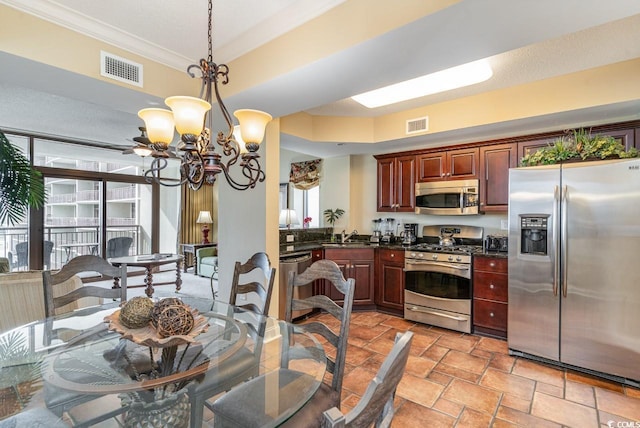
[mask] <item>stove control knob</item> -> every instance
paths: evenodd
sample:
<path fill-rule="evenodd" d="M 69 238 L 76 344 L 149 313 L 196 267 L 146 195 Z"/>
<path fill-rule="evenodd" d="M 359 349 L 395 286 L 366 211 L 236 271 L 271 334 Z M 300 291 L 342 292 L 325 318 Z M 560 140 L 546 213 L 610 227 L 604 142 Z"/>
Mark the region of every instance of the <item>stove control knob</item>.
<path fill-rule="evenodd" d="M 418 253 L 418 257 L 420 258 L 424 258 L 424 254 L 422 253 Z"/>
<path fill-rule="evenodd" d="M 453 256 L 448 256 L 448 261 L 453 261 Z"/>
<path fill-rule="evenodd" d="M 463 259 L 459 256 L 457 256 L 456 259 L 457 262 L 461 262 L 462 260 Z"/>
<path fill-rule="evenodd" d="M 433 260 L 437 260 L 438 258 L 437 254 L 433 254 L 432 257 Z"/>

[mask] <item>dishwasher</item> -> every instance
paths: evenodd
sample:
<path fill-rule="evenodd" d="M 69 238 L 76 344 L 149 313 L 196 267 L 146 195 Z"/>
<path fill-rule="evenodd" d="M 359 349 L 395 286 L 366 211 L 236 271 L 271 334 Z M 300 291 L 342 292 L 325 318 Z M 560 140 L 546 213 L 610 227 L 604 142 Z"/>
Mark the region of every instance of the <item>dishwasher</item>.
<path fill-rule="evenodd" d="M 309 267 L 312 263 L 312 252 L 298 252 L 280 256 L 279 268 L 279 319 L 284 319 L 285 315 L 286 297 L 289 272 L 301 273 Z M 313 295 L 313 283 L 304 286 L 294 287 L 294 299 L 304 299 Z M 307 309 L 292 312 L 292 319 L 296 319 L 309 313 L 312 309 Z"/>

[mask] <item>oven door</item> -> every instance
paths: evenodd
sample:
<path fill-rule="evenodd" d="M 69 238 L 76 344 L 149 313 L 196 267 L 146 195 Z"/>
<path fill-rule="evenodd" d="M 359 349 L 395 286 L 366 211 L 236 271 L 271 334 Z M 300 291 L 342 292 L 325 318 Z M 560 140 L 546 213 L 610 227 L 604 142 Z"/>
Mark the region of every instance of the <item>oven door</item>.
<path fill-rule="evenodd" d="M 405 261 L 405 301 L 404 318 L 410 320 L 464 332 L 471 333 L 471 290 L 470 265 L 466 264 L 445 263 L 434 261 Z"/>

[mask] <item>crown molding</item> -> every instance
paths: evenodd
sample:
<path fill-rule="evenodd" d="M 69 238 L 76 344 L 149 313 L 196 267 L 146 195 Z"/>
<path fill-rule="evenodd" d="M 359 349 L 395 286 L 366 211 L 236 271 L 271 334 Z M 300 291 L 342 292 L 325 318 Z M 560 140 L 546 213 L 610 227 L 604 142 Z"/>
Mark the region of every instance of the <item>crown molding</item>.
<path fill-rule="evenodd" d="M 84 35 L 112 45 L 161 64 L 182 71 L 195 61 L 110 25 L 49 0 L 0 0 L 1 3 L 36 17 Z"/>

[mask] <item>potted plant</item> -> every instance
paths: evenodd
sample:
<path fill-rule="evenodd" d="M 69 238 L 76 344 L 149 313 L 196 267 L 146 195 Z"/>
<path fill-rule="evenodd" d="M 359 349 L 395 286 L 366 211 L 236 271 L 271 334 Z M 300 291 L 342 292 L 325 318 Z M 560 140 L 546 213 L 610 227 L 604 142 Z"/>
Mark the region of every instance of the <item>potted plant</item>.
<path fill-rule="evenodd" d="M 332 229 L 331 236 L 331 241 L 335 241 L 335 235 L 333 230 L 335 223 L 345 212 L 345 211 L 339 208 L 334 209 L 336 210 L 328 209 L 326 209 L 323 213 L 326 221 L 330 224 Z"/>
<path fill-rule="evenodd" d="M 41 173 L 33 168 L 30 163 L 17 146 L 13 145 L 0 130 L 0 224 L 7 222 L 11 225 L 15 224 L 24 219 L 30 206 L 37 209 L 43 206 L 46 198 L 46 193 Z"/>

